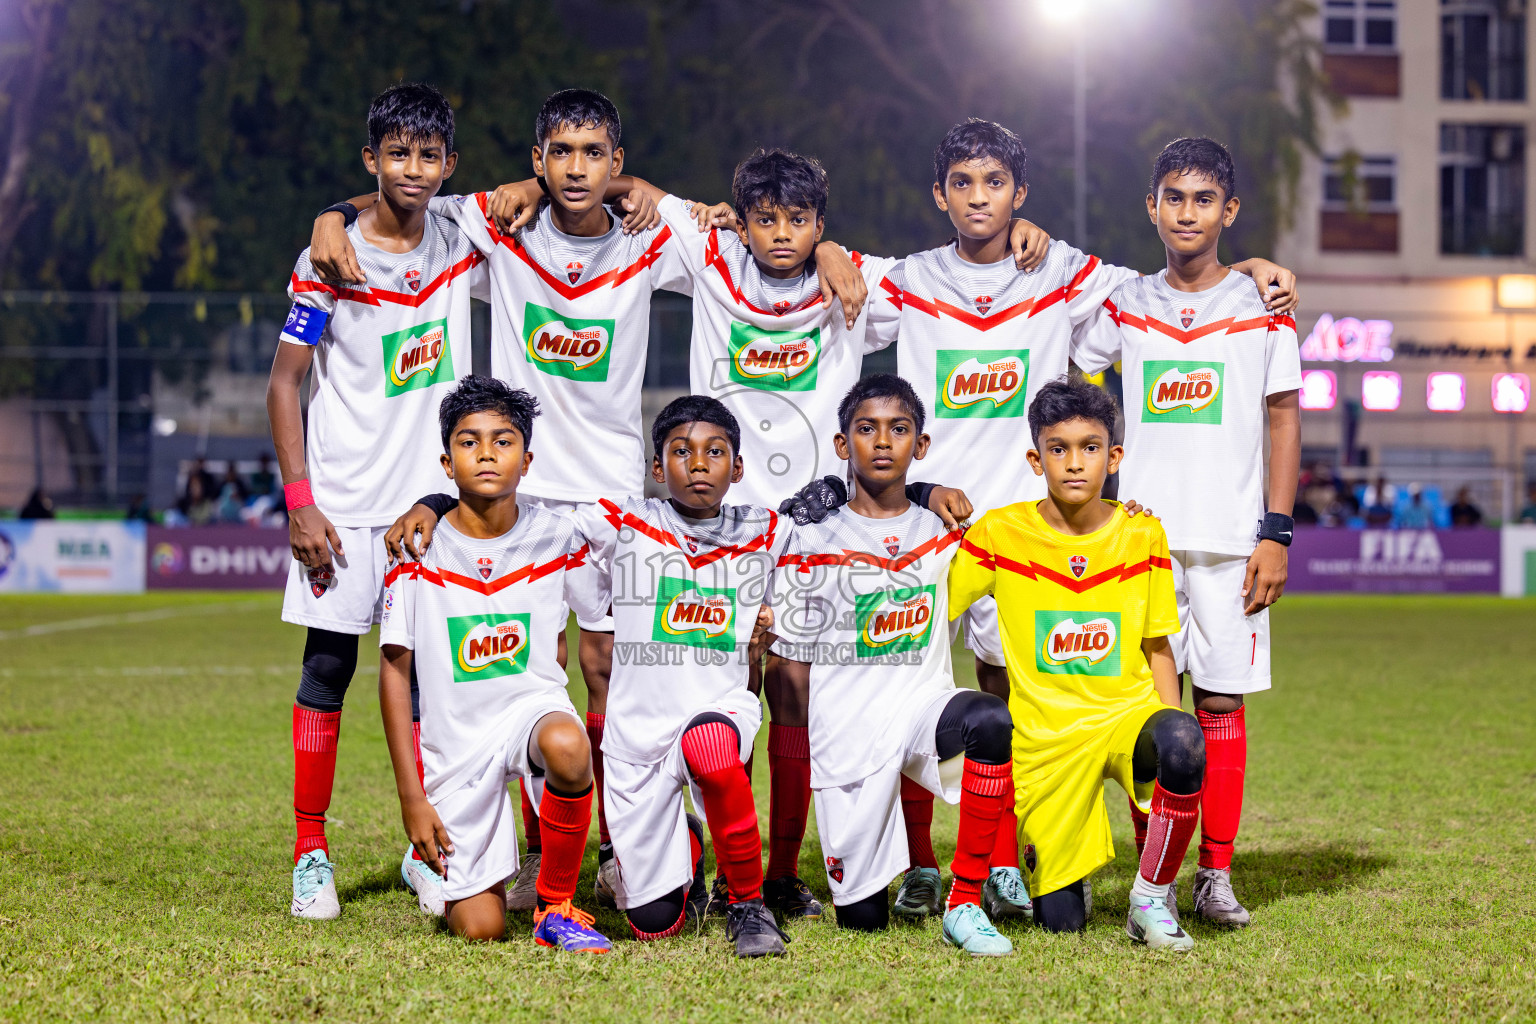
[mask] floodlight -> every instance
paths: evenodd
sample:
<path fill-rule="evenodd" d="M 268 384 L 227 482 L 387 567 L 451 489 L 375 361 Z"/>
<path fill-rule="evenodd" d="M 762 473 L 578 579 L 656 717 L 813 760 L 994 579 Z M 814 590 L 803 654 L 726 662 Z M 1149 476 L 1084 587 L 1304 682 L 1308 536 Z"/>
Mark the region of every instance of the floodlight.
<path fill-rule="evenodd" d="M 1500 275 L 1496 281 L 1496 300 L 1499 307 L 1505 309 L 1536 309 L 1536 275 L 1522 274 Z"/>

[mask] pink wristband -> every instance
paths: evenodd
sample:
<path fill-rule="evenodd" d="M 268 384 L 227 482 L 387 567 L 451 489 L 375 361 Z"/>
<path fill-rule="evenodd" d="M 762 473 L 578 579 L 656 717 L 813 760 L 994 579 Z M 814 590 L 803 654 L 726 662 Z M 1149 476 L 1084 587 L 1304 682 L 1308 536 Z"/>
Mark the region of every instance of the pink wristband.
<path fill-rule="evenodd" d="M 291 483 L 284 485 L 284 492 L 287 509 L 291 512 L 303 507 L 315 504 L 310 485 L 309 479 L 302 479 Z"/>

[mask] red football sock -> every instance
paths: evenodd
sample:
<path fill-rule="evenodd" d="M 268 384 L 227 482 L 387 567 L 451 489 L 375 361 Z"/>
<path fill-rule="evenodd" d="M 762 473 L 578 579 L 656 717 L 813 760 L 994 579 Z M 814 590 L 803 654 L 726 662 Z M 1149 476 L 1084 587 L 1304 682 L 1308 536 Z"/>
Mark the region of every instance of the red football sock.
<path fill-rule="evenodd" d="M 1005 802 L 999 818 L 995 842 L 990 861 L 991 868 L 1006 867 L 1019 868 L 1018 829 L 1017 820 L 1011 798 Z"/>
<path fill-rule="evenodd" d="M 295 863 L 305 853 L 319 848 L 329 854 L 324 825 L 333 790 L 341 712 L 326 713 L 304 708 L 295 703 L 292 718 L 292 736 L 295 765 L 293 806 L 297 832 L 294 850 Z"/>
<path fill-rule="evenodd" d="M 771 724 L 768 745 L 770 772 L 770 850 L 765 878 L 774 879 L 798 874 L 798 859 L 805 832 L 811 793 L 811 767 L 807 728 Z"/>
<path fill-rule="evenodd" d="M 1228 713 L 1196 712 L 1205 740 L 1206 772 L 1201 809 L 1201 839 L 1197 861 L 1202 868 L 1230 869 L 1233 847 L 1240 823 L 1246 767 L 1247 747 L 1244 706 Z"/>
<path fill-rule="evenodd" d="M 1129 808 L 1133 826 L 1138 860 L 1141 856 L 1146 846 L 1148 824 L 1148 814 L 1140 809 L 1133 798 L 1128 797 Z"/>
<path fill-rule="evenodd" d="M 1010 763 L 995 765 L 985 764 L 966 758 L 964 762 L 959 810 L 959 826 L 955 856 L 951 865 L 953 881 L 945 910 L 967 903 L 981 904 L 981 887 L 988 876 L 988 861 L 994 849 L 1000 819 L 1012 795 L 1012 769 Z"/>
<path fill-rule="evenodd" d="M 521 810 L 525 833 L 525 845 L 528 854 L 537 854 L 542 852 L 542 841 L 539 817 L 529 798 L 525 789 L 519 787 L 521 802 Z"/>
<path fill-rule="evenodd" d="M 412 721 L 412 733 L 415 763 L 418 779 L 424 790 L 424 764 L 421 751 L 421 726 L 419 721 Z M 413 845 L 410 852 L 412 859 L 418 861 L 423 860 L 420 854 Z"/>
<path fill-rule="evenodd" d="M 682 932 L 686 919 L 686 909 L 680 912 L 677 921 L 667 929 L 659 932 L 646 932 L 636 927 L 632 921 L 629 922 L 633 934 L 638 941 L 652 941 L 674 936 Z"/>
<path fill-rule="evenodd" d="M 934 795 L 919 784 L 903 775 L 900 794 L 909 852 L 909 866 L 937 869 L 938 865 L 931 841 L 931 829 L 934 805 Z"/>
<path fill-rule="evenodd" d="M 536 882 L 537 896 L 546 904 L 559 904 L 575 895 L 592 814 L 592 790 L 590 786 L 578 796 L 568 797 L 555 793 L 546 784 L 541 804 L 538 828 L 548 840 L 546 855 L 542 857 Z"/>
<path fill-rule="evenodd" d="M 586 727 L 591 753 L 596 801 L 600 843 L 607 844 L 610 840 L 606 819 L 604 797 L 604 767 L 601 747 L 606 715 L 587 712 L 586 717 Z"/>
<path fill-rule="evenodd" d="M 1153 793 L 1146 846 L 1140 858 L 1140 876 L 1155 885 L 1165 886 L 1174 881 L 1193 836 L 1197 824 L 1201 794 L 1176 795 L 1169 793 L 1157 782 Z"/>
<path fill-rule="evenodd" d="M 760 839 L 755 804 L 739 754 L 739 740 L 734 728 L 725 722 L 711 721 L 687 729 L 681 741 L 684 758 L 701 794 L 719 869 L 725 875 L 731 903 L 760 898 L 763 877 Z"/>

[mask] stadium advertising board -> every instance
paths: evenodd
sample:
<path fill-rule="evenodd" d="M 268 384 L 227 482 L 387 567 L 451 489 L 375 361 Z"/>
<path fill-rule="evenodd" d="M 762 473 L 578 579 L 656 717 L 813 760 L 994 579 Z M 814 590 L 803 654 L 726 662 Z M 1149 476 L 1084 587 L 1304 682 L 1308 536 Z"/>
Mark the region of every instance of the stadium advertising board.
<path fill-rule="evenodd" d="M 147 568 L 143 576 L 148 589 L 283 589 L 292 558 L 287 529 L 267 529 L 234 525 L 169 529 L 150 526 L 147 539 Z"/>
<path fill-rule="evenodd" d="M 145 589 L 145 525 L 139 522 L 33 520 L 0 522 L 0 592 L 121 593 L 134 593 Z"/>
<path fill-rule="evenodd" d="M 1500 590 L 1500 532 L 1492 529 L 1448 530 L 1353 530 L 1347 529 L 1297 529 L 1290 553 L 1287 592 L 1390 592 L 1411 593 L 1481 592 L 1496 593 Z"/>

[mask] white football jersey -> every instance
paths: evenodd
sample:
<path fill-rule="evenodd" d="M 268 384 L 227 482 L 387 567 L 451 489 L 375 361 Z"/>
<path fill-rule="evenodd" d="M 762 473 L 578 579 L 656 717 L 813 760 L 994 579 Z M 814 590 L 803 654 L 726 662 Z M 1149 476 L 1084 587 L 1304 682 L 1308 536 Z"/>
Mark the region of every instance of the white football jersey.
<path fill-rule="evenodd" d="M 718 398 L 736 416 L 742 433 L 743 479 L 733 486 L 733 498 L 771 508 L 810 481 L 829 473 L 842 476 L 845 468 L 832 449 L 832 436 L 838 432 L 837 406 L 859 377 L 867 342 L 875 343 L 868 331 L 868 304 L 849 331 L 840 302 L 824 309 L 817 275 L 812 270 L 785 281 L 766 276 L 736 232 L 713 229 L 700 234 L 687 203 L 670 195 L 658 205 L 694 278 L 690 376 L 692 393 Z M 872 293 L 897 260 L 852 254 Z"/>
<path fill-rule="evenodd" d="M 810 664 L 809 734 L 813 788 L 845 786 L 867 777 L 904 755 L 908 721 L 940 693 L 953 688 L 947 613 L 947 573 L 963 531 L 946 531 L 938 516 L 913 504 L 900 517 L 870 520 L 844 506 L 819 524 L 795 527 L 775 581 L 775 653 Z"/>
<path fill-rule="evenodd" d="M 284 343 L 315 345 L 306 437 L 306 464 L 316 505 L 336 526 L 388 526 L 422 494 L 445 489 L 438 412 L 443 397 L 471 370 L 470 299 L 483 296 L 486 261 L 451 220 L 428 214 L 421 243 L 408 254 L 388 253 L 368 243 L 356 222 L 346 230 L 368 282 L 356 288 L 321 281 L 304 250 L 290 279 L 289 293 L 294 302 L 281 336 Z"/>
<path fill-rule="evenodd" d="M 872 292 L 872 331 L 887 344 L 899 334 L 898 367 L 925 403 L 932 444 L 921 475 L 926 481 L 964 489 L 978 516 L 990 509 L 1046 496 L 1045 484 L 1028 465 L 1026 453 L 1032 447 L 1026 412 L 1040 386 L 1067 373 L 1073 326 L 1091 315 L 1118 284 L 1136 276 L 1134 271 L 1105 264 L 1059 241 L 1052 241 L 1041 266 L 1028 274 L 1017 271 L 1012 257 L 988 266 L 962 261 L 951 244 L 906 258 Z"/>
<path fill-rule="evenodd" d="M 481 768 L 490 749 L 506 742 L 511 724 L 504 719 L 518 700 L 542 692 L 564 694 L 568 678 L 557 660 L 557 641 L 566 624 L 568 606 L 584 616 L 601 617 L 609 605 L 609 582 L 590 559 L 586 543 L 570 516 L 531 504 L 520 503 L 518 520 L 507 534 L 490 540 L 469 538 L 444 519 L 422 561 L 396 566 L 387 576 L 379 644 L 411 648 L 420 694 L 422 755 L 427 796 L 449 792 L 466 781 L 465 773 Z"/>
<path fill-rule="evenodd" d="M 789 522 L 763 507 L 724 505 L 720 515 L 707 521 L 684 518 L 664 499 L 623 498 L 586 505 L 575 511 L 595 562 L 611 577 L 614 647 L 602 751 L 635 765 L 659 762 L 689 715 L 747 687 L 749 670 L 747 650 L 760 605 L 770 602 L 770 581 L 784 544 Z"/>
<path fill-rule="evenodd" d="M 659 287 L 688 294 L 692 283 L 674 245 L 672 228 L 665 226 L 626 236 L 617 217 L 605 234 L 588 238 L 568 235 L 556 229 L 546 202 L 534 221 L 515 235 L 502 235 L 486 212 L 487 193 L 434 199 L 432 209 L 453 217 L 488 259 L 492 300 L 492 374 L 536 396 L 541 412 L 534 442 L 535 459 L 522 485 L 530 495 L 567 501 L 592 501 L 601 495 L 642 495 L 648 459 L 640 407 L 650 328 L 651 293 Z"/>
<path fill-rule="evenodd" d="M 1263 471 L 1267 396 L 1301 387 L 1299 353 L 1293 317 L 1268 314 L 1249 277 L 1231 271 L 1215 287 L 1199 292 L 1176 291 L 1166 283 L 1166 272 L 1122 284 L 1093 320 L 1079 328 L 1073 358 L 1086 372 L 1096 372 L 1121 360 L 1125 402 L 1125 456 L 1120 469 L 1120 493 L 1154 510 L 1163 522 L 1171 549 L 1247 556 L 1255 546 L 1258 520 L 1263 516 Z"/>

